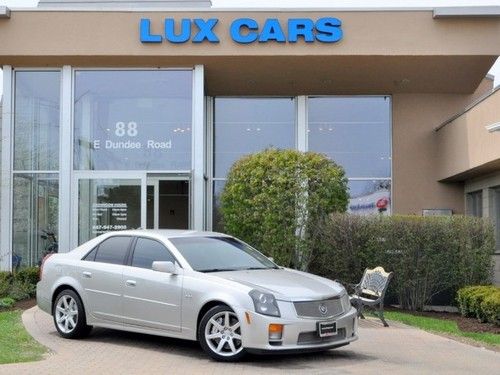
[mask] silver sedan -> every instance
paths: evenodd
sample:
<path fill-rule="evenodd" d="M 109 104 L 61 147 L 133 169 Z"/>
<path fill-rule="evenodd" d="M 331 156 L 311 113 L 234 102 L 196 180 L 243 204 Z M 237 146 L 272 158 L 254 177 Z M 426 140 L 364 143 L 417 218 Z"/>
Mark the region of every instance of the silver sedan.
<path fill-rule="evenodd" d="M 64 338 L 83 338 L 95 326 L 199 341 L 203 349 L 214 359 L 224 361 L 239 360 L 246 352 L 263 353 L 281 353 L 325 350 L 346 345 L 357 339 L 357 315 L 344 288 L 336 282 L 310 274 L 281 267 L 250 246 L 231 236 L 209 232 L 161 230 L 132 230 L 104 234 L 67 253 L 50 256 L 43 261 L 40 281 L 37 286 L 37 304 L 43 310 L 52 314 L 57 331 Z"/>

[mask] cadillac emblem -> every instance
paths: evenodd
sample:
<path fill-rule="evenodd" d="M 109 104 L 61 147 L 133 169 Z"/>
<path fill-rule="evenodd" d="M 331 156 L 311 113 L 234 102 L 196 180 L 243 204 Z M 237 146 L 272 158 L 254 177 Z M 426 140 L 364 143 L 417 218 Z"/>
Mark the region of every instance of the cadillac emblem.
<path fill-rule="evenodd" d="M 319 307 L 319 311 L 322 315 L 326 315 L 328 311 L 328 309 L 326 305 L 324 304 L 320 304 Z"/>

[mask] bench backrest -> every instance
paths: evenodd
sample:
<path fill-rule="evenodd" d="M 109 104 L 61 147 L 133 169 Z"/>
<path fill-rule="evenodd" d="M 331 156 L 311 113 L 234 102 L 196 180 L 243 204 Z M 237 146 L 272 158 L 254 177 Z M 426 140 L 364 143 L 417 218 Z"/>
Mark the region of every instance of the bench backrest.
<path fill-rule="evenodd" d="M 361 293 L 372 296 L 378 298 L 383 297 L 388 286 L 390 280 L 393 274 L 392 272 L 386 272 L 383 267 L 377 267 L 373 269 L 366 268 L 359 286 Z"/>

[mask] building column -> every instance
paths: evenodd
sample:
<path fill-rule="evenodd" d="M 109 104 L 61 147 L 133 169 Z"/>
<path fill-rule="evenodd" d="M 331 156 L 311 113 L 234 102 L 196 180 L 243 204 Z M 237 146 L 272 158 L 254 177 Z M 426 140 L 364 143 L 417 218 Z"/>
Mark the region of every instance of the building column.
<path fill-rule="evenodd" d="M 0 216 L 1 214 L 0 227 L 0 270 L 10 271 L 12 266 L 12 198 L 12 153 L 13 141 L 12 134 L 13 112 L 12 98 L 13 94 L 13 72 L 11 66 L 3 66 L 3 104 L 2 108 L 1 161 L 1 186 L 0 184 L 1 205 Z"/>
<path fill-rule="evenodd" d="M 71 250 L 71 229 L 72 225 L 78 225 L 72 222 L 71 207 L 71 172 L 72 168 L 71 164 L 72 158 L 72 81 L 72 71 L 71 66 L 63 66 L 61 78 L 61 83 L 60 132 L 59 167 L 59 201 L 58 246 L 60 252 L 67 252 Z"/>
<path fill-rule="evenodd" d="M 205 177 L 205 111 L 204 82 L 204 65 L 195 65 L 193 72 L 193 91 L 192 95 L 193 101 L 192 132 L 192 206 L 191 212 L 192 216 L 191 224 L 193 230 L 204 230 L 206 227 L 205 196 L 205 188 L 206 184 Z"/>

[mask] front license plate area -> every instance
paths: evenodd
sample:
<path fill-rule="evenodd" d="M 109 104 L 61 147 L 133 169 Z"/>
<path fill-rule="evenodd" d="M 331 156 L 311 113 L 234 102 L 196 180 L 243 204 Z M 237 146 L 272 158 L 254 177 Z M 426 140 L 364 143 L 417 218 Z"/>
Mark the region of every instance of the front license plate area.
<path fill-rule="evenodd" d="M 318 322 L 317 325 L 317 332 L 320 338 L 321 337 L 326 337 L 333 336 L 337 334 L 337 327 L 336 322 Z"/>

